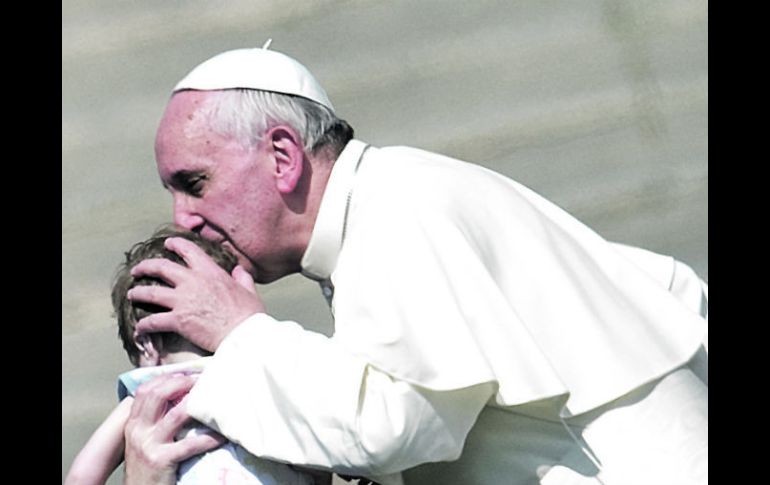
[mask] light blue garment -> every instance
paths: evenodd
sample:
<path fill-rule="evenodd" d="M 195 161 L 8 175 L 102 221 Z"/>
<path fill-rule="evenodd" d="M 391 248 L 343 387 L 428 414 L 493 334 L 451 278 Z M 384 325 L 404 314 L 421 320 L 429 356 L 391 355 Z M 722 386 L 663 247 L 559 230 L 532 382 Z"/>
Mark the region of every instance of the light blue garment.
<path fill-rule="evenodd" d="M 141 384 L 147 382 L 160 375 L 172 373 L 177 373 L 190 374 L 202 372 L 211 357 L 203 357 L 199 359 L 167 365 L 146 367 L 141 367 L 122 373 L 118 378 L 118 396 L 119 400 L 123 400 L 127 396 L 134 396 L 137 389 Z"/>

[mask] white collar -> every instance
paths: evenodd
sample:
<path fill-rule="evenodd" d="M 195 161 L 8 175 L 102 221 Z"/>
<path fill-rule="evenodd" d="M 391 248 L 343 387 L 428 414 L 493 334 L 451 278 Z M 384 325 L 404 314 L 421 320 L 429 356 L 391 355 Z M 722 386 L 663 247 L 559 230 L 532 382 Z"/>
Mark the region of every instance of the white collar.
<path fill-rule="evenodd" d="M 321 281 L 328 279 L 335 268 L 343 240 L 343 233 L 346 223 L 355 174 L 365 151 L 369 145 L 361 141 L 352 139 L 345 147 L 335 162 L 325 189 L 311 237 L 301 262 L 302 274 L 310 279 Z"/>

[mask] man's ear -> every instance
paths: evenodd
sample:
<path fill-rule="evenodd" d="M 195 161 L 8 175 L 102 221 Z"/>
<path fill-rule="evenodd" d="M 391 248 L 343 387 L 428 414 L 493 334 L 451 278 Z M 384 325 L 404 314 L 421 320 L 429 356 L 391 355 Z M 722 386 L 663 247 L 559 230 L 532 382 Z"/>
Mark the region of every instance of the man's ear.
<path fill-rule="evenodd" d="M 266 137 L 270 143 L 275 162 L 274 173 L 277 188 L 281 194 L 288 194 L 294 191 L 298 184 L 302 176 L 304 165 L 304 150 L 303 145 L 299 136 L 292 128 L 284 125 L 280 125 L 267 130 Z"/>

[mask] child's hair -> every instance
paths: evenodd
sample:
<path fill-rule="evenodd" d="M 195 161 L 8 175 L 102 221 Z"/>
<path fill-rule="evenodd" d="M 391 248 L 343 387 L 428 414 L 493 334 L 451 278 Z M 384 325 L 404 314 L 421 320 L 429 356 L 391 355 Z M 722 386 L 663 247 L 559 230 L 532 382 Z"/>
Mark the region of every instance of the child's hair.
<path fill-rule="evenodd" d="M 139 366 L 140 351 L 134 340 L 134 331 L 137 321 L 150 314 L 169 310 L 165 308 L 151 304 L 129 301 L 126 295 L 128 291 L 135 286 L 150 285 L 159 285 L 168 286 L 165 282 L 157 278 L 149 277 L 134 278 L 129 272 L 134 266 L 145 259 L 158 258 L 165 258 L 186 266 L 180 256 L 164 247 L 164 240 L 170 237 L 183 237 L 195 243 L 229 274 L 237 264 L 237 259 L 220 245 L 204 239 L 200 235 L 172 226 L 165 226 L 160 228 L 147 240 L 137 243 L 125 254 L 125 262 L 120 265 L 114 280 L 112 292 L 112 304 L 118 324 L 118 334 L 132 364 Z M 160 335 L 164 342 L 164 348 L 171 346 L 181 338 L 177 333 L 163 331 Z"/>

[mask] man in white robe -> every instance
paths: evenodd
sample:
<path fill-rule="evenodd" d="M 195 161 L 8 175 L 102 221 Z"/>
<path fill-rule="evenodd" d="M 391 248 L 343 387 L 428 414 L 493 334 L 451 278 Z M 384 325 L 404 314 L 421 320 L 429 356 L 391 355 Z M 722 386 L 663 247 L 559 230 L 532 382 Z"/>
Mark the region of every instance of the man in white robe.
<path fill-rule="evenodd" d="M 175 331 L 216 354 L 186 399 L 187 413 L 260 457 L 372 478 L 383 483 L 678 483 L 704 483 L 707 470 L 707 425 L 706 286 L 684 263 L 640 249 L 611 244 L 559 208 L 514 181 L 478 166 L 412 148 L 376 148 L 353 138 L 348 126 L 336 118 L 326 94 L 305 68 L 286 56 L 264 49 L 242 49 L 221 54 L 198 66 L 177 85 L 160 125 L 156 146 L 159 175 L 174 197 L 175 222 L 223 243 L 237 255 L 241 266 L 229 276 L 183 240 L 171 239 L 166 244 L 186 259 L 189 269 L 164 261 L 142 263 L 134 271 L 166 279 L 174 288 L 150 287 L 133 289 L 130 297 L 172 309 L 139 322 L 138 331 Z M 264 283 L 298 271 L 319 282 L 334 315 L 335 332 L 331 339 L 267 315 L 250 277 Z M 127 483 L 137 483 L 155 468 L 170 468 L 185 452 L 152 459 L 154 447 L 184 447 L 150 431 L 156 426 L 172 427 L 185 416 L 163 415 L 161 402 L 191 386 L 180 381 L 156 385 L 136 402 L 147 402 L 133 414 L 127 439 Z M 309 109 L 309 116 L 292 117 L 297 110 Z M 268 108 L 296 102 L 300 108 Z M 248 118 L 243 110 L 266 111 Z"/>

